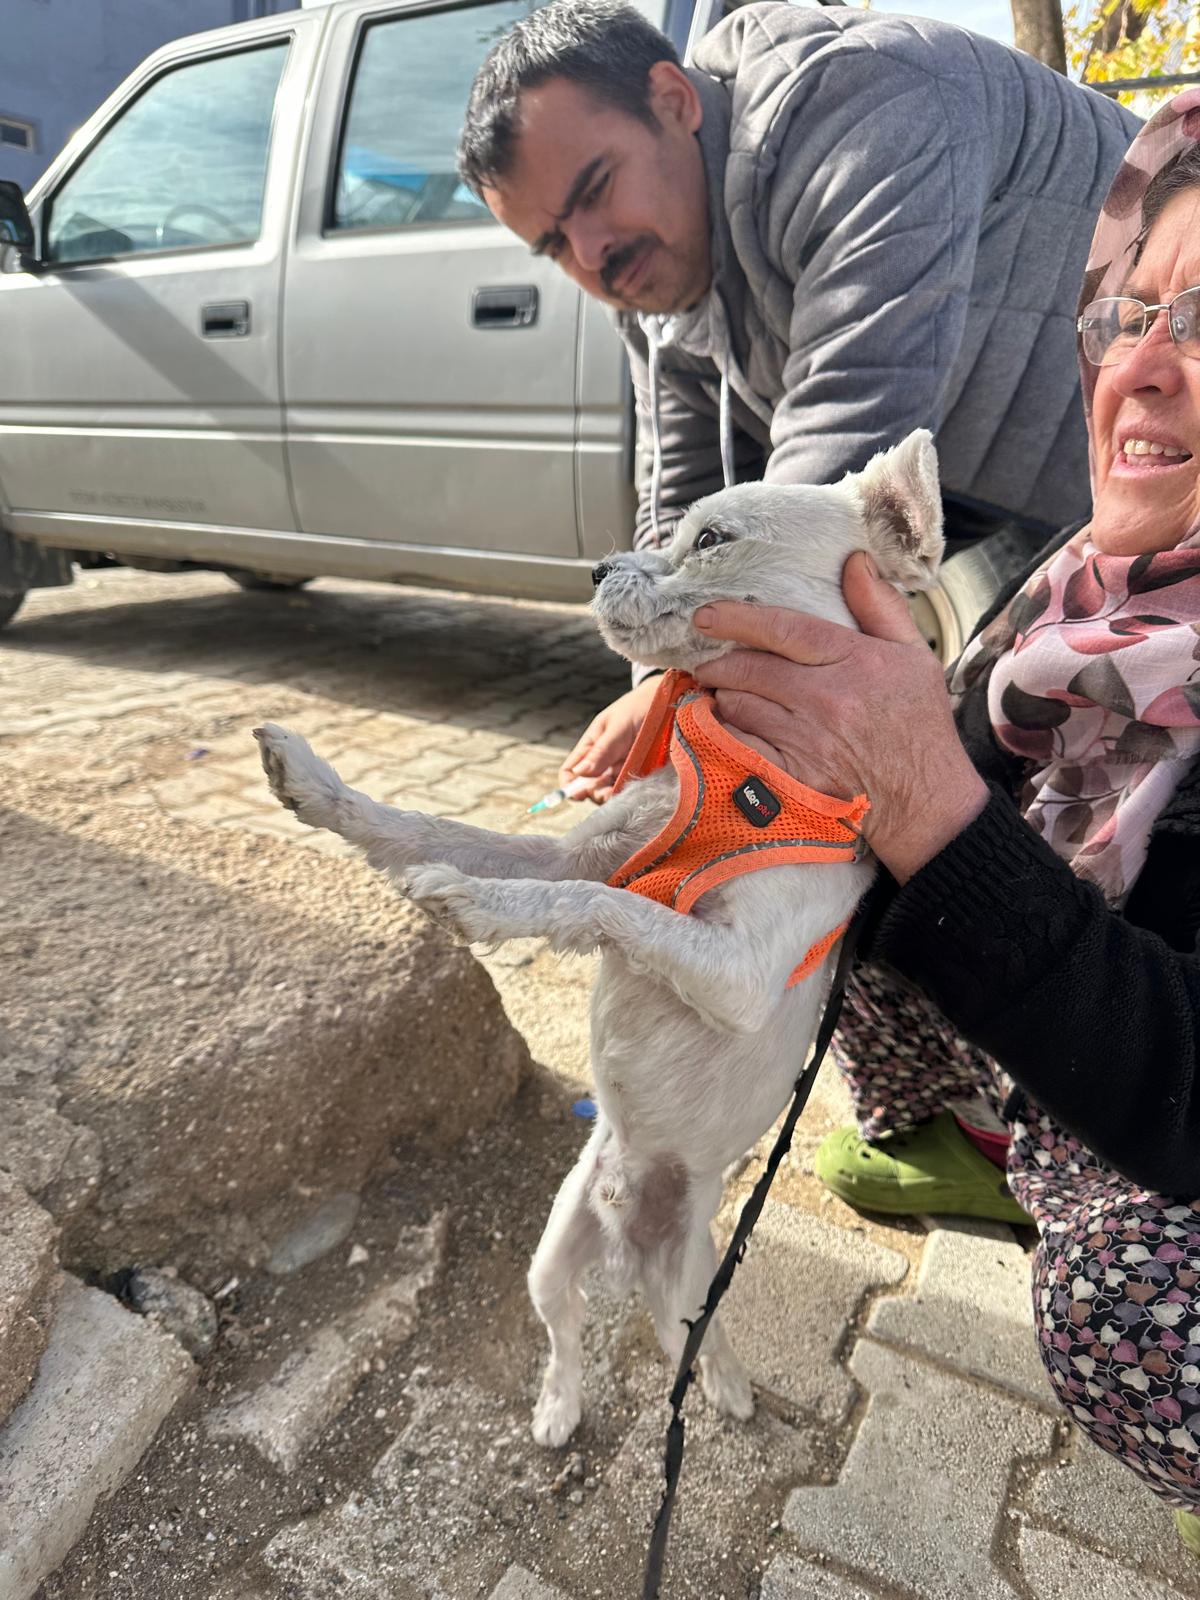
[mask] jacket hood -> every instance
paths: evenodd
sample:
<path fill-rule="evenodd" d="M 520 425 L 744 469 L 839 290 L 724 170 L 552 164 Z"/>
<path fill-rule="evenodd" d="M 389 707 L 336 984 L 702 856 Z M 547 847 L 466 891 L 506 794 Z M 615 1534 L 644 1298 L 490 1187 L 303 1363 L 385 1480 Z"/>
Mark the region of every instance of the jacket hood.
<path fill-rule="evenodd" d="M 660 543 L 659 510 L 663 463 L 660 417 L 660 350 L 669 344 L 713 360 L 720 374 L 719 403 L 719 444 L 724 485 L 729 488 L 735 481 L 731 388 L 735 385 L 742 400 L 769 429 L 772 411 L 745 381 L 740 362 L 744 356 L 731 323 L 725 298 L 733 275 L 741 276 L 726 210 L 725 181 L 729 156 L 732 112 L 730 98 L 724 87 L 702 71 L 688 70 L 702 106 L 702 121 L 697 134 L 705 174 L 709 229 L 710 287 L 700 302 L 692 309 L 672 314 L 625 313 L 642 328 L 649 350 L 650 419 L 653 455 L 651 482 L 651 514 L 655 543 Z M 740 301 L 746 292 L 744 282 L 734 297 Z"/>
<path fill-rule="evenodd" d="M 791 113 L 806 94 L 809 86 L 798 71 L 812 47 L 811 38 L 792 29 L 789 6 L 753 5 L 738 9 L 699 43 L 694 54 L 695 76 L 702 74 L 718 86 L 726 103 L 724 135 L 729 161 L 744 167 L 754 186 L 753 200 L 758 201 L 758 191 L 770 181 L 781 144 L 787 135 Z M 831 28 L 831 39 L 838 33 Z"/>

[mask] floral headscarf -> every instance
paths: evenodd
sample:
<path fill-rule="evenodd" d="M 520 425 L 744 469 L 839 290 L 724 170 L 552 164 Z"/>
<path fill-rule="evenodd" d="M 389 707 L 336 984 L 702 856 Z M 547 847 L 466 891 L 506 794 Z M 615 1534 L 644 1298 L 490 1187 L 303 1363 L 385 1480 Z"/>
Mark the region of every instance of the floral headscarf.
<path fill-rule="evenodd" d="M 1141 232 L 1141 206 L 1152 180 L 1190 146 L 1200 140 L 1200 87 L 1185 90 L 1159 109 L 1138 133 L 1116 173 L 1098 219 L 1081 288 L 1079 309 L 1100 296 L 1118 294 L 1127 277 Z M 1090 430 L 1092 403 L 1098 369 L 1080 357 L 1084 407 Z"/>
<path fill-rule="evenodd" d="M 1048 560 L 962 655 L 950 681 L 956 696 L 985 680 L 990 719 L 999 742 L 1028 761 L 1021 803 L 1027 820 L 1080 876 L 1097 883 L 1111 905 L 1121 906 L 1144 863 L 1151 828 L 1200 750 L 1200 524 L 1169 550 L 1132 556 L 1110 556 L 1093 547 L 1086 526 Z M 1200 88 L 1175 96 L 1138 134 L 1117 173 L 1096 226 L 1079 304 L 1119 291 L 1129 272 L 1141 234 L 1142 203 L 1153 178 L 1200 138 Z M 1097 369 L 1081 358 L 1083 401 L 1090 428 Z"/>

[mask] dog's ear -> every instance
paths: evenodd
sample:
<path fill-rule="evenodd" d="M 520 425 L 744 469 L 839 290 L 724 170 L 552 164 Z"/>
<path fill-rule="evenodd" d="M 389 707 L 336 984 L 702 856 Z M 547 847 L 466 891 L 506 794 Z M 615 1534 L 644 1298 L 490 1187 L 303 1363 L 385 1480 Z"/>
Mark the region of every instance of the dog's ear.
<path fill-rule="evenodd" d="M 918 428 L 898 445 L 875 456 L 853 481 L 861 499 L 867 545 L 883 577 L 906 588 L 926 588 L 932 581 L 943 550 L 942 513 L 936 452 L 930 431 Z"/>

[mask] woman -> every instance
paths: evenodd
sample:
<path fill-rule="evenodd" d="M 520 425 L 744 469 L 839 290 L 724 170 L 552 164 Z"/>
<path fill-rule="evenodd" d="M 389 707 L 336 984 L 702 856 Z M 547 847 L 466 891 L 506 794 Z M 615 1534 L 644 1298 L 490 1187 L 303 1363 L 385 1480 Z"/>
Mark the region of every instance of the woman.
<path fill-rule="evenodd" d="M 869 840 L 895 886 L 877 899 L 842 1029 L 842 1058 L 861 1126 L 825 1142 L 817 1170 L 830 1188 L 879 1210 L 954 1210 L 1035 1220 L 1041 1236 L 1034 1264 L 1034 1318 L 1049 1378 L 1066 1409 L 1097 1444 L 1122 1459 L 1175 1509 L 1184 1541 L 1199 1554 L 1200 1428 L 1200 824 L 1200 89 L 1161 109 L 1132 145 L 1098 225 L 1082 296 L 1081 349 L 1093 466 L 1093 519 L 1066 533 L 974 639 L 950 677 L 955 709 L 900 600 L 859 555 L 846 564 L 844 590 L 862 635 L 807 617 L 731 604 L 705 608 L 695 620 L 711 634 L 750 646 L 700 670 L 724 718 L 783 767 L 829 793 L 870 794 Z M 952 1117 L 948 1104 L 981 1098 L 989 1112 Z M 1009 1195 L 995 1170 L 1005 1144 Z"/>

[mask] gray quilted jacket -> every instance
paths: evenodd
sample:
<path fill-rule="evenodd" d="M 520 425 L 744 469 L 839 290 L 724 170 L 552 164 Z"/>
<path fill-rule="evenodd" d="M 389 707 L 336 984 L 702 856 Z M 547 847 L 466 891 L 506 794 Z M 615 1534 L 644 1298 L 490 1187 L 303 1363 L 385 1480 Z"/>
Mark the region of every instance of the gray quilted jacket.
<path fill-rule="evenodd" d="M 619 314 L 638 398 L 639 545 L 665 532 L 692 500 L 739 476 L 765 476 L 775 482 L 832 481 L 920 425 L 935 429 L 946 493 L 1053 528 L 1082 517 L 1089 504 L 1087 456 L 1074 337 L 1076 302 L 1096 215 L 1139 121 L 1114 103 L 1074 85 L 1013 49 L 946 24 L 854 9 L 804 9 L 773 1 L 740 8 L 702 41 L 691 74 L 704 104 L 700 141 L 708 179 L 714 280 L 702 305 L 671 320 Z"/>

